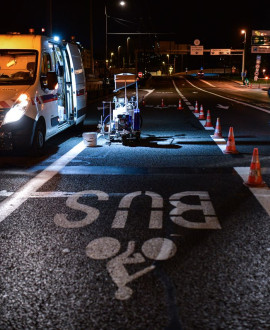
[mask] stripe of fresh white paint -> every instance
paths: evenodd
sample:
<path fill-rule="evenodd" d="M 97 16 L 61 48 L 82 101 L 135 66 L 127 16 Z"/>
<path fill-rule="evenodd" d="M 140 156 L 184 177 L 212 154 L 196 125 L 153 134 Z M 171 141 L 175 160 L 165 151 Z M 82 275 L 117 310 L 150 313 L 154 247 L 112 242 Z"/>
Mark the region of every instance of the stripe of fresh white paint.
<path fill-rule="evenodd" d="M 267 113 L 270 113 L 270 110 L 265 109 L 257 106 L 251 105 L 251 104 L 240 101 L 217 94 L 203 89 L 196 86 L 189 81 L 190 80 L 185 79 L 189 84 L 195 88 L 204 92 L 207 93 L 211 94 L 224 99 L 235 102 L 236 103 L 244 105 L 249 107 L 254 108 Z"/>
<path fill-rule="evenodd" d="M 84 193 L 86 192 L 75 192 L 57 191 L 48 191 L 44 192 L 34 192 L 28 196 L 30 197 L 28 198 L 66 198 L 71 196 L 75 194 L 76 193 L 76 196 L 88 196 L 88 195 Z M 5 190 L 1 190 L 3 191 L 0 191 L 0 197 L 8 197 L 15 193 L 13 192 L 9 192 Z M 123 197 L 127 194 L 125 193 L 110 193 L 106 194 L 109 195 L 111 197 Z M 89 196 L 92 196 L 93 196 L 93 194 L 89 194 Z"/>
<path fill-rule="evenodd" d="M 191 111 L 195 110 L 194 106 L 188 106 L 190 110 L 193 110 Z"/>
<path fill-rule="evenodd" d="M 221 138 L 214 138 L 213 135 L 210 135 L 214 142 L 215 142 L 222 152 L 225 151 L 226 147 L 226 143 L 227 144 L 225 139 Z"/>
<path fill-rule="evenodd" d="M 270 190 L 268 186 L 260 188 L 249 187 L 250 190 L 262 206 L 270 217 Z M 245 183 L 248 179 L 250 168 L 248 167 L 234 167 L 234 169 L 243 180 Z"/>
<path fill-rule="evenodd" d="M 207 81 L 206 81 L 202 79 L 199 80 L 203 82 L 206 84 L 207 84 L 212 87 L 217 87 L 215 86 Z"/>
<path fill-rule="evenodd" d="M 206 120 L 199 120 L 202 126 L 204 126 L 206 122 Z"/>
<path fill-rule="evenodd" d="M 82 141 L 69 151 L 37 175 L 13 194 L 0 203 L 0 223 L 4 220 L 13 212 L 24 202 L 28 199 L 31 194 L 35 192 L 43 185 L 57 174 L 64 167 L 73 159 L 86 148 L 84 142 Z"/>
<path fill-rule="evenodd" d="M 186 103 L 189 107 L 191 104 L 190 102 L 186 102 Z"/>

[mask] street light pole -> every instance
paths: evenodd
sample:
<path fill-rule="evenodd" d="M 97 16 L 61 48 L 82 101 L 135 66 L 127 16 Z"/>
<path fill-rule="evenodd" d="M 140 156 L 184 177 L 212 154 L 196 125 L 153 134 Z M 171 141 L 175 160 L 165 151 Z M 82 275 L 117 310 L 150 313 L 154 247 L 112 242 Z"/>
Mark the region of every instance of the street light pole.
<path fill-rule="evenodd" d="M 105 71 L 106 71 L 107 66 L 107 35 L 108 37 L 107 24 L 108 22 L 107 21 L 108 17 L 107 12 L 106 2 L 105 4 Z M 107 73 L 105 72 L 105 74 Z"/>
<path fill-rule="evenodd" d="M 107 5 L 105 0 L 105 80 L 107 77 L 107 71 L 108 55 L 108 17 L 110 17 L 107 13 Z M 120 1 L 120 3 L 119 3 L 122 7 L 126 5 L 126 2 L 124 1 Z"/>
<path fill-rule="evenodd" d="M 244 44 L 242 56 L 242 80 L 244 83 L 244 79 L 245 65 L 245 56 L 246 40 L 246 30 L 242 30 L 241 33 L 242 34 L 244 34 L 244 42 L 243 42 Z"/>

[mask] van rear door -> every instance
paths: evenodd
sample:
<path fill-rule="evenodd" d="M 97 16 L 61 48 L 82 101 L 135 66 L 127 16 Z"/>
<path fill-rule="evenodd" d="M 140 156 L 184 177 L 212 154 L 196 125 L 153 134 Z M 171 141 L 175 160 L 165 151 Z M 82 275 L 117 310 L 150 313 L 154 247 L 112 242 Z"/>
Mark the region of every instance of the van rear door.
<path fill-rule="evenodd" d="M 73 94 L 74 114 L 74 118 L 77 123 L 84 114 L 84 110 L 86 106 L 86 96 L 85 77 L 84 70 L 83 66 L 80 52 L 76 44 L 71 44 L 69 43 L 65 46 L 70 60 L 71 76 Z"/>

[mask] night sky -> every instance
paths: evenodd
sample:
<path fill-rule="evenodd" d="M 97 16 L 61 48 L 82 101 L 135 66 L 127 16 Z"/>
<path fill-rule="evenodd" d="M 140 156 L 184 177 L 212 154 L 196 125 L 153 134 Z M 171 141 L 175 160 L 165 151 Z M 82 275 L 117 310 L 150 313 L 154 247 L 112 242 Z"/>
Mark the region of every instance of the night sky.
<path fill-rule="evenodd" d="M 201 1 L 187 1 L 168 0 L 164 1 L 144 0 L 126 0 L 127 4 L 124 8 L 119 6 L 116 0 L 107 0 L 108 32 L 144 32 L 158 33 L 155 38 L 144 37 L 147 42 L 166 40 L 174 40 L 178 43 L 184 43 L 193 44 L 194 39 L 199 39 L 206 48 L 242 48 L 243 37 L 240 33 L 241 29 L 246 28 L 249 35 L 253 29 L 270 30 L 269 9 L 266 0 L 259 3 L 247 1 L 216 1 L 215 6 L 212 1 L 205 0 Z M 0 33 L 6 33 L 10 31 L 25 33 L 31 28 L 35 28 L 37 34 L 44 25 L 48 32 L 49 22 L 49 0 L 45 1 L 21 1 L 14 0 L 9 2 L 1 3 Z M 67 1 L 58 0 L 52 0 L 53 6 L 53 33 L 60 35 L 62 39 L 69 40 L 72 35 L 87 49 L 90 45 L 90 1 L 77 0 L 70 6 Z M 93 33 L 94 53 L 95 57 L 103 58 L 105 50 L 105 0 L 93 0 Z M 124 43 L 128 35 L 123 36 L 109 35 L 108 40 L 109 51 Z"/>

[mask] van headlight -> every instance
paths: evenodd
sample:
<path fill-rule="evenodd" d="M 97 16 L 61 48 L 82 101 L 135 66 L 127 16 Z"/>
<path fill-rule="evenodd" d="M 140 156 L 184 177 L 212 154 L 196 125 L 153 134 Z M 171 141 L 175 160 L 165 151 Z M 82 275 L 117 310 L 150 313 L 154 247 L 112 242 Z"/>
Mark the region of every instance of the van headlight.
<path fill-rule="evenodd" d="M 6 124 L 20 120 L 24 114 L 29 104 L 30 100 L 27 94 L 23 93 L 24 94 L 21 94 L 15 103 L 10 110 L 6 113 L 3 123 L 3 125 Z"/>

